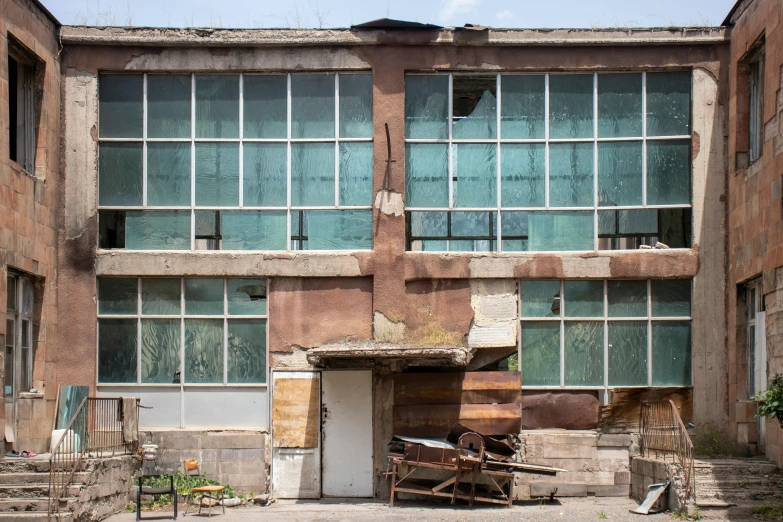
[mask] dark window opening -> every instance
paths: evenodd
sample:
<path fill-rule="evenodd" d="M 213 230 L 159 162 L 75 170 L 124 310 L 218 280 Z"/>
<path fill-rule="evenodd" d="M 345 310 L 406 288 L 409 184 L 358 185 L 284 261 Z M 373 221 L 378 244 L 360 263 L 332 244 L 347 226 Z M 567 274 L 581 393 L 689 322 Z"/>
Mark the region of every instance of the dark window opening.
<path fill-rule="evenodd" d="M 691 248 L 691 222 L 692 210 L 687 208 L 664 209 L 615 210 L 599 211 L 599 250 L 627 250 L 647 248 Z"/>
<path fill-rule="evenodd" d="M 125 249 L 125 233 L 126 211 L 122 210 L 99 210 L 99 247 L 103 249 Z"/>
<path fill-rule="evenodd" d="M 21 45 L 15 42 L 14 38 L 9 38 L 8 45 L 14 52 L 8 54 L 9 124 L 9 158 L 17 163 L 30 174 L 34 174 L 35 152 L 36 145 L 35 140 L 35 72 L 36 67 L 32 59 L 25 59 Z"/>
<path fill-rule="evenodd" d="M 751 164 L 761 158 L 763 151 L 763 113 L 764 53 L 762 48 L 749 63 L 749 161 Z"/>

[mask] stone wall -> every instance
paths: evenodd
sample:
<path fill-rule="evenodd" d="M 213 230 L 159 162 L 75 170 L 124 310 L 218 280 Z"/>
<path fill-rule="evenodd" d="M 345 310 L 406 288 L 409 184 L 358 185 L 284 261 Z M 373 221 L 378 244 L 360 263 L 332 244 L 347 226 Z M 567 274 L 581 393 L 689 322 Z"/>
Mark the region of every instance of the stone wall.
<path fill-rule="evenodd" d="M 140 461 L 135 456 L 121 456 L 117 457 L 92 460 L 88 462 L 89 477 L 79 495 L 79 501 L 74 504 L 73 515 L 73 520 L 84 522 L 100 521 L 123 510 L 128 503 L 129 495 L 138 473 Z"/>
<path fill-rule="evenodd" d="M 635 457 L 631 460 L 631 498 L 641 503 L 647 495 L 649 485 L 664 482 L 668 480 L 672 481 L 671 485 L 663 494 L 660 500 L 661 510 L 669 510 L 674 512 L 685 511 L 685 502 L 680 500 L 681 494 L 682 475 L 680 467 L 670 461 L 668 462 L 651 458 Z"/>

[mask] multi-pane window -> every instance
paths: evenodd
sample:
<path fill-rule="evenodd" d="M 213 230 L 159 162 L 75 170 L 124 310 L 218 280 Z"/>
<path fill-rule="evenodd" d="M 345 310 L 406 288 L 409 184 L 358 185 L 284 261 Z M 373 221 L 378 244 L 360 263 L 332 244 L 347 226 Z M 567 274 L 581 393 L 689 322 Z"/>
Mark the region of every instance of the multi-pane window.
<path fill-rule="evenodd" d="M 98 285 L 98 384 L 172 385 L 176 387 L 188 385 L 260 385 L 266 383 L 266 351 L 267 279 L 219 278 L 99 278 Z"/>
<path fill-rule="evenodd" d="M 765 311 L 762 279 L 755 279 L 744 286 L 744 297 L 747 310 L 746 345 L 746 396 L 749 400 L 766 387 L 766 369 L 761 363 L 766 360 L 766 348 L 759 345 L 765 344 L 765 322 L 761 314 Z"/>
<path fill-rule="evenodd" d="M 223 74 L 219 75 L 133 74 L 102 74 L 99 79 L 99 214 L 101 247 L 143 250 L 338 250 L 372 249 L 372 169 L 373 165 L 372 82 L 370 73 L 310 74 Z"/>
<path fill-rule="evenodd" d="M 16 397 L 19 392 L 29 391 L 32 387 L 33 361 L 33 331 L 34 291 L 32 279 L 17 273 L 8 272 L 6 286 L 7 306 L 4 362 L 4 396 L 9 397 Z"/>
<path fill-rule="evenodd" d="M 409 250 L 452 251 L 575 251 L 647 248 L 678 248 L 691 246 L 691 167 L 690 132 L 691 72 L 503 74 L 409 74 L 405 86 L 406 202 Z"/>
<path fill-rule="evenodd" d="M 584 388 L 606 389 L 610 387 L 691 386 L 691 280 L 524 280 L 520 284 L 521 343 L 519 356 L 523 387 Z"/>
<path fill-rule="evenodd" d="M 763 150 L 763 94 L 764 72 L 764 49 L 758 50 L 748 64 L 749 74 L 748 78 L 749 82 L 749 113 L 748 118 L 749 132 L 748 136 L 749 140 L 749 161 L 752 163 L 761 158 Z"/>
<path fill-rule="evenodd" d="M 13 38 L 9 36 L 8 41 L 9 52 L 8 57 L 8 92 L 9 158 L 21 165 L 28 174 L 34 174 L 35 166 L 36 139 L 35 132 L 35 61 L 28 56 L 28 52 Z"/>

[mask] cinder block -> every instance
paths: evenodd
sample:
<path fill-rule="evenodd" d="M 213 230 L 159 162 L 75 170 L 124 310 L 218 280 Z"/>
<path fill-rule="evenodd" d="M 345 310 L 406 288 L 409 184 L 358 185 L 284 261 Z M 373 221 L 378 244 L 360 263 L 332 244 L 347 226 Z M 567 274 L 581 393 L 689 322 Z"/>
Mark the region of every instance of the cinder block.
<path fill-rule="evenodd" d="M 628 497 L 630 492 L 630 485 L 595 485 L 593 486 L 588 486 L 587 491 L 588 494 L 593 494 L 598 497 Z"/>
<path fill-rule="evenodd" d="M 219 432 L 221 433 L 206 432 L 201 438 L 201 447 L 204 449 L 254 449 L 263 448 L 264 442 L 262 433 L 253 431 L 245 433 L 239 432 Z"/>
<path fill-rule="evenodd" d="M 587 496 L 588 484 L 545 483 L 547 482 L 539 482 L 530 485 L 530 497 L 547 497 L 551 496 L 560 497 L 572 497 Z"/>
<path fill-rule="evenodd" d="M 578 444 L 552 444 L 543 448 L 543 458 L 568 459 L 597 459 L 597 447 Z"/>
<path fill-rule="evenodd" d="M 631 472 L 627 471 L 616 471 L 614 474 L 614 485 L 627 485 L 631 484 Z"/>
<path fill-rule="evenodd" d="M 626 447 L 630 446 L 633 440 L 631 434 L 600 434 L 595 444 L 600 447 L 608 446 L 609 447 Z"/>

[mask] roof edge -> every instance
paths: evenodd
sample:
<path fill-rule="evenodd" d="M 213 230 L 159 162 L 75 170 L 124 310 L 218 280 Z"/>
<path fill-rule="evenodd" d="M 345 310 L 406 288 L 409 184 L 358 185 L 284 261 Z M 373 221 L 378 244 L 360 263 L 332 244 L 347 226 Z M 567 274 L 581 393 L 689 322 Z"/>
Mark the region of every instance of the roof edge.
<path fill-rule="evenodd" d="M 62 27 L 62 25 L 59 21 L 43 4 L 43 3 L 38 0 L 31 0 L 36 6 L 39 9 L 54 23 L 57 28 Z"/>

